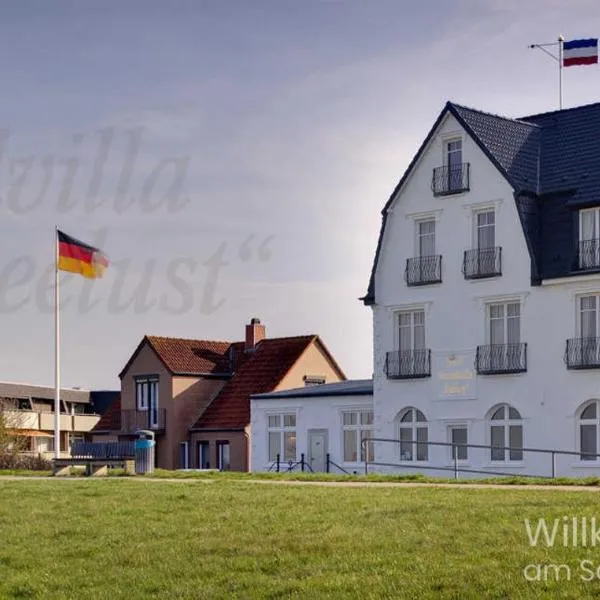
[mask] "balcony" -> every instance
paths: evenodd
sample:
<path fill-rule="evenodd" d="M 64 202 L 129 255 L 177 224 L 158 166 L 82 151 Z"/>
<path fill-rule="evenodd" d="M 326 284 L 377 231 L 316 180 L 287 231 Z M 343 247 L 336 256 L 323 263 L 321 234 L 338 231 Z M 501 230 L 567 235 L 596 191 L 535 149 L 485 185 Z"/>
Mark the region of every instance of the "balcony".
<path fill-rule="evenodd" d="M 455 194 L 467 191 L 469 191 L 469 179 L 470 163 L 461 163 L 454 165 L 447 165 L 433 169 L 432 184 L 432 189 L 434 196 L 442 196 Z"/>
<path fill-rule="evenodd" d="M 54 412 L 46 411 L 10 410 L 5 412 L 5 419 L 8 426 L 13 429 L 20 429 L 46 431 L 54 431 Z M 91 430 L 100 419 L 100 415 L 93 415 L 77 414 L 73 415 L 65 414 L 60 414 L 60 427 L 61 431 L 74 432 L 87 432 Z"/>
<path fill-rule="evenodd" d="M 512 344 L 498 344 L 478 346 L 476 354 L 476 370 L 478 374 L 484 375 L 521 373 L 527 371 L 527 343 L 514 343 Z"/>
<path fill-rule="evenodd" d="M 585 338 L 578 338 L 568 339 L 566 343 L 565 358 L 565 362 L 568 369 L 579 370 L 600 368 L 600 338 L 594 337 L 587 337 Z"/>
<path fill-rule="evenodd" d="M 466 280 L 479 279 L 500 276 L 502 273 L 502 247 L 492 247 L 490 248 L 481 248 L 464 251 L 462 271 Z"/>
<path fill-rule="evenodd" d="M 600 239 L 590 239 L 588 240 L 580 240 L 578 244 L 578 248 L 576 260 L 576 268 L 580 270 L 595 270 L 600 269 Z"/>
<path fill-rule="evenodd" d="M 166 408 L 153 410 L 140 411 L 131 409 L 121 410 L 121 423 L 120 430 L 125 434 L 133 434 L 142 429 L 157 431 L 164 431 L 166 427 Z"/>
<path fill-rule="evenodd" d="M 437 283 L 441 283 L 442 279 L 441 270 L 442 259 L 441 255 L 435 255 L 431 256 L 427 256 L 411 258 L 407 259 L 405 274 L 405 280 L 408 286 L 419 286 Z"/>
<path fill-rule="evenodd" d="M 385 372 L 388 379 L 413 379 L 431 377 L 430 361 L 431 349 L 415 349 L 413 350 L 403 350 L 387 352 L 386 357 Z"/>

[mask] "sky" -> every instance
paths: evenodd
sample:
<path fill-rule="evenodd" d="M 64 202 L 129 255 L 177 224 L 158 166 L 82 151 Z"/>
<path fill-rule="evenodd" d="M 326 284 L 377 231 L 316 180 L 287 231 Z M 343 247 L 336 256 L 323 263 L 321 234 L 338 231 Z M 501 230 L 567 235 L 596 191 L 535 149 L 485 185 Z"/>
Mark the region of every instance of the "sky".
<path fill-rule="evenodd" d="M 95 2 L 29 0 L 0 4 L 0 332 L 0 380 L 52 385 L 54 374 L 53 264 L 55 227 L 106 252 L 111 264 L 103 279 L 91 281 L 67 274 L 61 276 L 61 372 L 63 385 L 95 389 L 119 389 L 118 374 L 144 334 L 219 340 L 241 340 L 249 318 L 260 317 L 270 337 L 318 333 L 350 379 L 372 376 L 372 314 L 359 299 L 366 291 L 381 220 L 380 211 L 447 99 L 511 118 L 558 108 L 558 64 L 528 44 L 600 36 L 600 14 L 596 0 L 302 0 L 123 1 Z M 600 101 L 600 65 L 563 70 L 564 108 Z"/>

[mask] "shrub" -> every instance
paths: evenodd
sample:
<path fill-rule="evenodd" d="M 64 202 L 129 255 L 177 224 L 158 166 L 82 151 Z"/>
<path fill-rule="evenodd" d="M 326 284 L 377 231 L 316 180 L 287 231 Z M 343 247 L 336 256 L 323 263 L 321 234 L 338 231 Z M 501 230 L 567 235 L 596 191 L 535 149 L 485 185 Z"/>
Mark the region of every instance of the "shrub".
<path fill-rule="evenodd" d="M 51 461 L 48 460 L 39 455 L 28 455 L 9 453 L 0 453 L 0 470 L 21 470 L 44 471 L 51 470 L 52 466 Z"/>

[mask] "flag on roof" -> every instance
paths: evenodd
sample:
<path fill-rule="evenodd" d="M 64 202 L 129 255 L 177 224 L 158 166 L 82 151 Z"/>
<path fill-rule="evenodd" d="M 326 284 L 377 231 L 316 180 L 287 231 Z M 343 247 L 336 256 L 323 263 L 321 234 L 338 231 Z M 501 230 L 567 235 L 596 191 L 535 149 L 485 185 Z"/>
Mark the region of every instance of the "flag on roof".
<path fill-rule="evenodd" d="M 594 64 L 598 63 L 598 38 L 590 38 L 588 39 L 581 39 L 564 42 L 563 47 L 563 67 L 571 66 Z"/>
<path fill-rule="evenodd" d="M 102 251 L 96 248 L 86 244 L 60 231 L 57 231 L 58 257 L 57 266 L 59 270 L 80 274 L 87 278 L 91 279 L 100 278 L 108 266 L 108 260 Z"/>

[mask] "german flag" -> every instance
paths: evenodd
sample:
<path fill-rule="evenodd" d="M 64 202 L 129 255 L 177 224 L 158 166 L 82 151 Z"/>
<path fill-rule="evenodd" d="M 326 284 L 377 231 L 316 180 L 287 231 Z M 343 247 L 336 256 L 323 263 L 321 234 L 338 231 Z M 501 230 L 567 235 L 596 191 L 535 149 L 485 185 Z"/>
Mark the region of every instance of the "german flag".
<path fill-rule="evenodd" d="M 87 278 L 91 279 L 100 278 L 108 266 L 108 261 L 103 252 L 98 249 L 83 243 L 76 239 L 69 236 L 61 231 L 57 231 L 58 255 L 58 269 L 64 271 L 80 274 Z"/>

